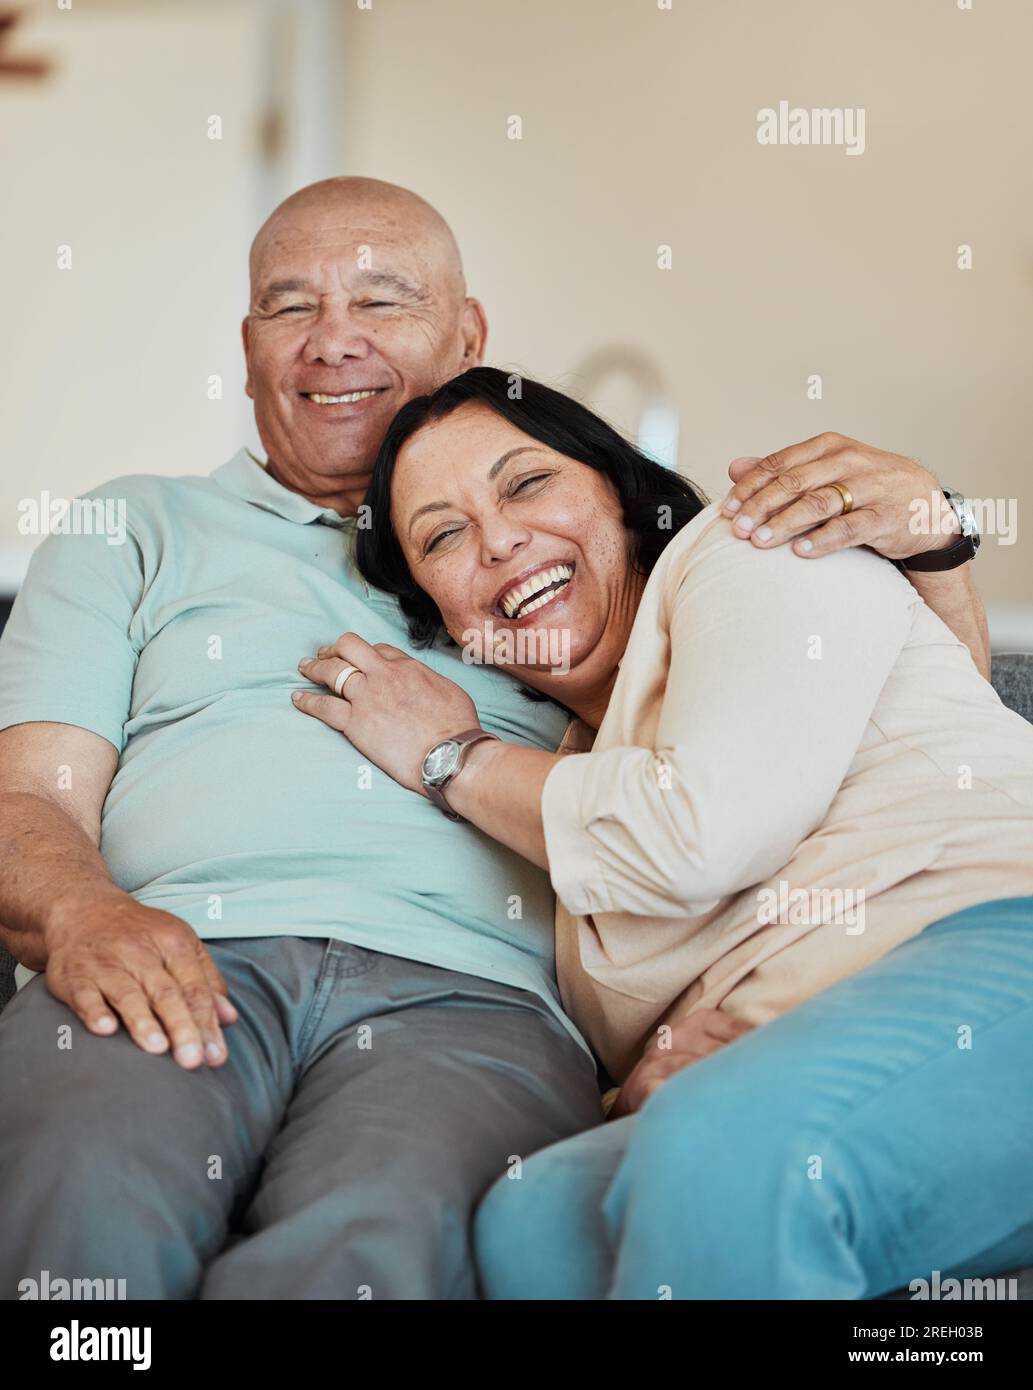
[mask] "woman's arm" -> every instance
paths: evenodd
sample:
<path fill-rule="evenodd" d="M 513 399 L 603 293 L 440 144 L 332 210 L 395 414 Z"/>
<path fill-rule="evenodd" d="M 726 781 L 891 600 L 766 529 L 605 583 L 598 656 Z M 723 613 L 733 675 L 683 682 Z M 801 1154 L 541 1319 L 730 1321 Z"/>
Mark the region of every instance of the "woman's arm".
<path fill-rule="evenodd" d="M 453 809 L 484 832 L 542 868 L 549 867 L 541 810 L 543 786 L 551 770 L 564 756 L 494 740 L 484 740 L 470 748 L 465 765 L 447 790 L 447 798 Z"/>
<path fill-rule="evenodd" d="M 715 528 L 687 553 L 670 611 L 671 665 L 653 748 L 620 747 L 563 757 L 546 777 L 541 799 L 552 884 L 569 911 L 578 915 L 616 913 L 658 917 L 702 914 L 723 897 L 769 877 L 789 861 L 796 846 L 820 825 L 850 766 L 882 689 L 909 632 L 916 596 L 896 570 L 865 550 L 847 550 L 815 565 L 785 549 L 766 555 Z M 626 664 L 640 659 L 633 634 Z"/>
<path fill-rule="evenodd" d="M 567 910 L 578 914 L 620 912 L 644 916 L 698 915 L 723 896 L 762 880 L 788 861 L 795 846 L 820 824 L 849 767 L 879 695 L 909 631 L 916 596 L 898 572 L 867 551 L 850 550 L 814 566 L 786 549 L 766 556 L 717 527 L 670 566 L 669 587 L 671 662 L 654 748 L 617 747 L 591 753 L 559 755 L 494 741 L 475 744 L 446 794 L 454 810 L 477 827 L 548 871 Z M 418 792 L 420 760 L 434 742 L 477 724 L 476 712 L 465 691 L 392 647 L 371 647 L 352 633 L 300 668 L 309 678 L 332 688 L 345 661 L 357 668 L 344 687 L 344 696 L 296 695 L 298 707 L 343 731 L 355 746 L 403 785 Z"/>

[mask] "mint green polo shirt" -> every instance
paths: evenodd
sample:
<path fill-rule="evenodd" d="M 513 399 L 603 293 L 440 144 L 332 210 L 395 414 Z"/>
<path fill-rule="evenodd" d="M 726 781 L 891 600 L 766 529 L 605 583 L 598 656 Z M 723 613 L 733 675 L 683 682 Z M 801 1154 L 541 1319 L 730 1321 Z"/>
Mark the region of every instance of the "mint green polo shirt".
<path fill-rule="evenodd" d="M 245 450 L 207 477 L 125 476 L 86 495 L 125 507 L 124 544 L 104 534 L 53 534 L 39 544 L 0 644 L 0 728 L 30 721 L 59 721 L 89 730 L 113 743 L 121 758 L 103 809 L 101 850 L 116 883 L 142 903 L 180 916 L 207 940 L 272 935 L 327 937 L 532 991 L 546 1001 L 576 1039 L 585 1044 L 561 1010 L 554 972 L 552 891 L 546 874 L 467 824 L 457 824 L 364 759 L 341 734 L 293 708 L 291 691 L 310 688 L 296 664 L 345 631 L 412 651 L 396 599 L 368 587 L 354 564 L 355 522 L 281 487 Z M 485 728 L 512 742 L 553 750 L 566 730 L 566 715 L 549 703 L 531 701 L 498 669 L 465 665 L 454 648 L 412 653 L 469 691 Z"/>

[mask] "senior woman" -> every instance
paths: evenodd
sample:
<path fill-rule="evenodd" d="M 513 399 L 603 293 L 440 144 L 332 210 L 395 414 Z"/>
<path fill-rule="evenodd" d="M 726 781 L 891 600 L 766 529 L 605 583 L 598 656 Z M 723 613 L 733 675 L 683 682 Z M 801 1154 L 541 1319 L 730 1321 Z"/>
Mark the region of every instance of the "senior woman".
<path fill-rule="evenodd" d="M 937 1270 L 989 1274 L 1033 1259 L 1033 1105 L 1033 729 L 1000 703 L 967 652 L 890 563 L 857 548 L 811 563 L 788 548 L 768 555 L 734 537 L 729 520 L 573 400 L 525 379 L 515 394 L 503 373 L 478 368 L 403 408 L 385 438 L 369 496 L 372 526 L 360 535 L 359 562 L 370 582 L 398 597 L 427 662 L 347 633 L 302 670 L 335 693 L 298 696 L 299 708 L 339 728 L 361 753 L 434 806 L 548 868 L 558 897 L 557 966 L 563 1002 L 620 1089 L 608 1123 L 511 1165 L 481 1206 L 476 1233 L 483 1283 L 489 1297 L 873 1297 Z M 499 660 L 530 689 L 574 714 L 562 751 L 553 755 L 485 735 L 468 694 L 434 670 L 436 643 L 453 640 L 475 660 Z"/>

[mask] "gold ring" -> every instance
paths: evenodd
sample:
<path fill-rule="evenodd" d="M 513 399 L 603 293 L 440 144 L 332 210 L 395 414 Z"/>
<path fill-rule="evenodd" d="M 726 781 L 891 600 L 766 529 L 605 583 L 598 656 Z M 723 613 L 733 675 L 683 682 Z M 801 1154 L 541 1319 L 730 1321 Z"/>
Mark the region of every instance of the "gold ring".
<path fill-rule="evenodd" d="M 357 673 L 359 669 L 353 665 L 345 664 L 334 681 L 334 689 L 336 694 L 342 698 L 346 698 L 343 694 L 343 688 L 348 678 L 353 674 Z"/>
<path fill-rule="evenodd" d="M 851 493 L 845 485 L 837 482 L 832 482 L 829 485 L 836 489 L 842 497 L 843 503 L 843 511 L 839 514 L 844 515 L 850 512 L 853 507 L 853 498 Z"/>

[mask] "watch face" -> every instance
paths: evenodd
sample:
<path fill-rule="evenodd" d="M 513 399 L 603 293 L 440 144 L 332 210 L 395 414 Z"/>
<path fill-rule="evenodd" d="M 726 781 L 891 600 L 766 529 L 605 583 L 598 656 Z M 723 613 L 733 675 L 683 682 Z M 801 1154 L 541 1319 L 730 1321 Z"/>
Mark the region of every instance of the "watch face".
<path fill-rule="evenodd" d="M 447 740 L 433 747 L 424 759 L 422 771 L 424 780 L 432 785 L 438 785 L 454 771 L 459 759 L 460 747 L 454 740 Z"/>
<path fill-rule="evenodd" d="M 978 547 L 979 530 L 972 504 L 967 497 L 953 489 L 944 489 L 944 493 L 956 514 L 961 527 L 962 535 L 972 538 Z"/>

